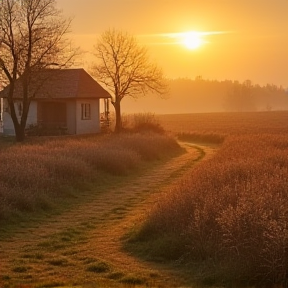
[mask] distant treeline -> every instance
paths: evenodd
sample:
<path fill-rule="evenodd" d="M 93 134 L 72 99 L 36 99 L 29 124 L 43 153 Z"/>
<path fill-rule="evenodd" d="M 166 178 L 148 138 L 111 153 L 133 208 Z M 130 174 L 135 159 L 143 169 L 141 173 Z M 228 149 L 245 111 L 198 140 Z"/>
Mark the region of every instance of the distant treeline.
<path fill-rule="evenodd" d="M 123 111 L 128 113 L 141 112 L 149 112 L 165 114 L 178 113 L 216 112 L 238 112 L 257 111 L 288 110 L 288 91 L 282 87 L 272 84 L 268 84 L 261 86 L 257 84 L 253 84 L 251 80 L 247 80 L 242 83 L 238 81 L 226 80 L 222 81 L 214 80 L 206 80 L 199 76 L 194 79 L 184 78 L 169 80 L 169 94 L 165 99 L 161 99 L 153 94 L 135 101 L 130 99 L 124 102 Z"/>

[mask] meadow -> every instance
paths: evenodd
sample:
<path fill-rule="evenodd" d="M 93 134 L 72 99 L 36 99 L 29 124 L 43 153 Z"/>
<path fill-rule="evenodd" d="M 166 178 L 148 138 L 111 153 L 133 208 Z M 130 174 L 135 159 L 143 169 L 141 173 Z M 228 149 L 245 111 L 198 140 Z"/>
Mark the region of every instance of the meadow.
<path fill-rule="evenodd" d="M 98 188 L 113 180 L 111 177 L 118 177 L 118 181 L 123 176 L 127 176 L 148 163 L 182 152 L 179 144 L 171 137 L 157 133 L 126 133 L 121 135 L 110 134 L 75 137 L 71 136 L 57 137 L 31 137 L 23 144 L 15 144 L 9 139 L 2 138 L 0 144 L 0 157 L 1 161 L 0 172 L 0 221 L 9 221 L 15 217 L 23 217 L 23 213 L 32 213 L 51 209 L 55 203 L 78 194 L 93 182 Z"/>
<path fill-rule="evenodd" d="M 119 134 L 112 134 L 52 137 L 27 137 L 25 143 L 17 144 L 10 138 L 0 138 L 0 156 L 3 164 L 1 168 L 1 189 L 0 197 L 1 209 L 0 234 L 0 286 L 8 288 L 73 287 L 148 287 L 159 287 L 166 279 L 166 273 L 148 265 L 144 269 L 143 263 L 121 250 L 121 239 L 124 234 L 123 228 L 133 226 L 133 218 L 144 212 L 154 201 L 153 196 L 161 187 L 169 185 L 174 179 L 204 156 L 200 149 L 190 147 L 189 153 L 172 137 L 165 134 L 159 125 L 151 120 L 151 115 L 141 115 L 141 122 Z"/>
<path fill-rule="evenodd" d="M 26 287 L 64 287 L 63 276 L 77 269 L 78 287 L 84 287 L 81 279 L 90 279 L 91 273 L 100 270 L 109 278 L 118 275 L 116 286 L 120 283 L 128 283 L 126 287 L 158 287 L 142 277 L 142 269 L 137 275 L 119 274 L 126 261 L 147 260 L 174 267 L 194 287 L 212 286 L 217 287 L 287 287 L 288 275 L 288 229 L 288 112 L 183 114 L 179 115 L 156 115 L 157 121 L 150 114 L 137 115 L 137 129 L 127 128 L 126 133 L 83 136 L 43 137 L 29 137 L 25 143 L 17 144 L 6 138 L 0 139 L 0 211 L 1 231 L 13 235 L 13 229 L 5 231 L 4 226 L 11 221 L 22 225 L 23 216 L 34 215 L 42 211 L 49 213 L 70 198 L 76 198 L 77 205 L 64 207 L 56 221 L 61 227 L 56 230 L 52 221 L 35 220 L 27 234 L 20 230 L 21 237 L 29 238 L 29 231 L 33 231 L 36 245 L 28 246 L 17 241 L 4 243 L 9 248 L 3 255 L 13 253 L 13 261 L 6 260 L 5 273 L 1 280 L 14 284 L 26 275 L 28 283 L 36 283 L 37 277 L 43 278 L 52 277 L 53 281 L 39 285 Z M 153 174 L 157 175 L 157 181 L 161 181 L 159 167 L 168 160 L 166 170 L 174 177 L 164 178 L 165 185 L 154 184 L 148 188 L 153 181 Z M 177 139 L 195 149 L 194 160 L 181 164 L 182 156 L 188 157 L 178 143 Z M 213 147 L 217 152 L 211 157 L 204 158 L 204 147 Z M 168 161 L 171 157 L 178 161 L 177 178 Z M 129 233 L 124 235 L 117 225 L 128 227 Z M 147 274 L 154 280 L 161 277 L 153 271 Z M 141 206 L 141 217 L 129 218 L 130 213 L 137 215 Z M 141 201 L 152 193 L 152 198 L 146 203 Z M 120 244 L 113 233 L 119 233 Z M 102 202 L 98 203 L 97 192 L 101 196 Z M 105 279 L 103 287 L 111 287 Z M 132 179 L 142 179 L 137 185 Z M 108 242 L 97 241 L 98 236 Z M 66 234 L 69 229 L 77 234 Z M 128 271 L 135 269 L 129 265 Z M 115 259 L 114 255 L 119 255 L 119 259 Z M 149 170 L 148 176 L 142 177 Z"/>
<path fill-rule="evenodd" d="M 221 147 L 214 157 L 199 164 L 171 188 L 169 192 L 165 191 L 132 236 L 127 245 L 129 249 L 149 259 L 163 259 L 160 261 L 176 261 L 188 269 L 188 273 L 198 283 L 211 285 L 254 286 L 258 287 L 280 285 L 276 287 L 288 287 L 288 232 L 287 228 L 288 216 L 288 112 L 262 112 L 260 113 L 231 113 L 172 115 L 159 115 L 158 119 L 168 131 L 174 135 L 180 135 L 180 139 L 198 143 L 222 143 Z"/>
<path fill-rule="evenodd" d="M 157 115 L 157 118 L 165 130 L 175 134 L 184 133 L 198 133 L 202 135 L 209 134 L 215 134 L 224 136 L 229 135 L 258 134 L 279 134 L 288 133 L 288 115 L 287 111 L 272 111 L 270 112 L 250 112 L 228 113 L 206 113 L 184 114 Z"/>

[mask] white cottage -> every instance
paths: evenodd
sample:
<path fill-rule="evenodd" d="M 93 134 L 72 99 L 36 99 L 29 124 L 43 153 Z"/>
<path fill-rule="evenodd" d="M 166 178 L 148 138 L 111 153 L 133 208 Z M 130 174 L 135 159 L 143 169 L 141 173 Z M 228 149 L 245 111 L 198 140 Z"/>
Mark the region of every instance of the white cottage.
<path fill-rule="evenodd" d="M 102 87 L 83 69 L 52 69 L 39 72 L 37 76 L 32 79 L 29 88 L 29 96 L 32 99 L 29 110 L 26 127 L 33 125 L 37 125 L 41 127 L 62 127 L 69 134 L 79 134 L 96 133 L 100 132 L 100 99 L 106 99 L 111 98 L 110 94 Z M 4 135 L 15 135 L 13 123 L 9 113 L 9 109 L 7 101 L 8 86 L 0 92 L 1 104 L 2 130 Z M 14 94 L 14 101 L 16 110 L 20 118 L 22 112 L 21 95 L 21 85 L 16 86 L 16 90 Z"/>

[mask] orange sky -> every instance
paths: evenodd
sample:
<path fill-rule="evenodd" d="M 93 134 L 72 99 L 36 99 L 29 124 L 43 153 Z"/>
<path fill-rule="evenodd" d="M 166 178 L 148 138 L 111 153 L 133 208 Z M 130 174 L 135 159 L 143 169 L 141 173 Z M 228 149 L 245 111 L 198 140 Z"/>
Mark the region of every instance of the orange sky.
<path fill-rule="evenodd" d="M 248 78 L 255 84 L 263 85 L 267 83 L 272 83 L 288 87 L 288 0 L 202 0 L 102 0 L 57 0 L 58 7 L 62 9 L 65 16 L 73 16 L 72 31 L 75 44 L 85 50 L 91 52 L 99 34 L 110 28 L 116 28 L 130 33 L 136 36 L 141 44 L 147 45 L 151 58 L 157 62 L 163 69 L 166 76 L 171 78 L 184 77 L 194 78 L 199 75 L 206 79 L 211 79 L 223 80 L 227 79 L 243 81 Z M 167 34 L 184 32 L 185 31 L 220 32 L 225 33 L 202 35 L 202 39 L 205 43 L 197 49 L 189 50 L 184 45 L 175 43 L 175 39 L 167 36 Z M 91 62 L 87 54 L 83 59 L 83 67 L 88 69 Z"/>

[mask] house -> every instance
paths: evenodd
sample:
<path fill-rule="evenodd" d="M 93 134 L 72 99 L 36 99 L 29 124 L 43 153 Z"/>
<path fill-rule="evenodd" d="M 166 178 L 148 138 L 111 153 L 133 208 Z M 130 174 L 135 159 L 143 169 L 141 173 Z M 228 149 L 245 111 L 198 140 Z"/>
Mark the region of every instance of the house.
<path fill-rule="evenodd" d="M 66 134 L 77 134 L 96 133 L 100 132 L 100 99 L 106 100 L 112 96 L 102 87 L 83 69 L 48 69 L 38 72 L 30 81 L 28 96 L 32 98 L 29 110 L 26 127 L 35 126 L 49 128 L 57 128 L 65 129 Z M 3 135 L 15 135 L 13 123 L 9 111 L 9 107 L 7 102 L 8 86 L 3 89 L 0 93 L 2 112 L 1 111 Z M 22 109 L 22 97 L 20 81 L 17 79 L 14 95 L 14 103 L 19 118 L 21 117 Z"/>

